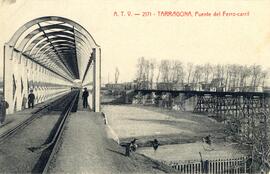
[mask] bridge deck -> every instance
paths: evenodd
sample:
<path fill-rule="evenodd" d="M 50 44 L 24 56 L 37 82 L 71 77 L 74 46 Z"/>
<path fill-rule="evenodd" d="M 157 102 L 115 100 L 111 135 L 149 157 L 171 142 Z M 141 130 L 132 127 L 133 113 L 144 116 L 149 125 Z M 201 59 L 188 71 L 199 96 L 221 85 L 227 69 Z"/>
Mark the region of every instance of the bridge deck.
<path fill-rule="evenodd" d="M 66 94 L 62 94 L 49 100 L 42 103 L 36 104 L 34 108 L 32 109 L 25 109 L 21 111 L 19 111 L 15 113 L 7 115 L 4 124 L 0 126 L 0 137 L 6 132 L 14 128 L 18 125 L 26 120 L 30 117 L 31 117 L 33 113 L 34 113 L 40 109 L 61 97 L 65 95 Z"/>
<path fill-rule="evenodd" d="M 149 90 L 143 89 L 141 90 L 135 90 L 136 93 L 141 92 L 143 94 L 148 94 L 153 92 L 157 94 L 167 93 L 171 93 L 173 95 L 178 95 L 180 93 L 184 94 L 197 95 L 207 95 L 224 96 L 228 95 L 235 96 L 252 96 L 269 97 L 270 95 L 270 93 L 264 92 L 224 92 L 206 91 L 195 91 L 177 90 L 153 90 L 155 89 Z"/>

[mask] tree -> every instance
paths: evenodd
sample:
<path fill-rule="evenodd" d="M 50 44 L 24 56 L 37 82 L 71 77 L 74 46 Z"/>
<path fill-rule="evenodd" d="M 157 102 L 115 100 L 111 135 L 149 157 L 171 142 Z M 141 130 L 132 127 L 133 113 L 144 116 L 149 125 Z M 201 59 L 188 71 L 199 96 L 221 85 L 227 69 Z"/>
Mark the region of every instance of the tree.
<path fill-rule="evenodd" d="M 192 76 L 193 66 L 195 64 L 191 63 L 188 63 L 187 66 L 187 82 L 189 85 L 191 77 Z"/>
<path fill-rule="evenodd" d="M 138 83 L 138 87 L 149 88 L 153 88 L 153 84 L 161 82 L 165 85 L 167 84 L 171 86 L 173 84 L 182 84 L 186 83 L 188 84 L 193 83 L 195 86 L 199 83 L 203 82 L 207 84 L 212 83 L 216 87 L 222 87 L 224 91 L 233 91 L 237 90 L 244 91 L 249 85 L 249 90 L 255 91 L 259 86 L 264 87 L 267 80 L 269 69 L 265 70 L 259 65 L 246 66 L 234 64 L 230 64 L 220 65 L 222 64 L 212 65 L 208 63 L 201 65 L 199 64 L 187 63 L 185 67 L 182 62 L 178 60 L 174 60 L 164 59 L 158 62 L 152 59 L 148 60 L 143 57 L 138 58 L 136 79 Z"/>
<path fill-rule="evenodd" d="M 144 57 L 140 57 L 142 58 L 138 58 L 137 63 L 137 70 L 136 79 L 137 81 L 141 81 L 142 80 L 143 72 L 144 61 Z"/>
<path fill-rule="evenodd" d="M 260 78 L 262 71 L 262 67 L 259 65 L 255 65 L 255 63 L 252 67 L 251 65 L 251 79 L 252 77 L 251 84 L 252 88 L 255 92 L 256 88 L 257 86 L 258 88 L 259 84 Z"/>
<path fill-rule="evenodd" d="M 119 77 L 120 73 L 118 67 L 116 67 L 115 72 L 115 84 L 119 83 L 118 82 Z"/>
<path fill-rule="evenodd" d="M 156 83 L 158 83 L 160 78 L 161 70 L 161 66 L 159 64 L 158 69 L 158 70 L 156 78 Z"/>
<path fill-rule="evenodd" d="M 202 68 L 203 70 L 203 74 L 205 83 L 209 83 L 210 73 L 211 75 L 212 69 L 213 67 L 208 63 L 206 64 L 204 64 Z"/>
<path fill-rule="evenodd" d="M 151 59 L 149 62 L 149 72 L 150 70 L 149 75 L 150 88 L 153 89 L 153 85 L 154 81 L 153 78 L 154 80 L 155 67 L 156 69 L 156 63 L 154 59 Z"/>
<path fill-rule="evenodd" d="M 160 67 L 161 78 L 162 82 L 167 83 L 169 83 L 170 67 L 170 61 L 168 60 L 161 60 Z"/>
<path fill-rule="evenodd" d="M 152 81 L 153 84 L 154 68 L 155 70 L 154 62 L 152 62 L 148 60 L 143 57 L 142 57 L 138 59 L 137 68 L 136 80 L 139 88 L 149 89 L 149 84 L 150 84 L 151 87 L 153 85 L 148 82 Z"/>
<path fill-rule="evenodd" d="M 202 67 L 200 65 L 196 65 L 194 69 L 193 78 L 192 83 L 195 84 L 199 84 L 197 83 L 201 82 L 202 73 L 203 73 L 202 71 Z"/>
<path fill-rule="evenodd" d="M 177 60 L 173 60 L 175 61 L 171 61 L 170 70 L 170 74 L 169 72 L 170 76 L 169 81 L 176 84 L 179 83 L 183 83 L 184 79 L 184 68 L 182 62 Z"/>
<path fill-rule="evenodd" d="M 267 77 L 269 73 L 267 70 L 264 70 L 261 75 L 261 85 L 264 89 L 265 85 L 265 81 L 267 80 Z"/>
<path fill-rule="evenodd" d="M 239 69 L 240 67 L 239 77 L 240 75 L 239 82 L 239 86 L 243 91 L 243 89 L 247 84 L 247 80 L 250 75 L 251 72 L 249 67 L 245 66 L 240 66 Z"/>

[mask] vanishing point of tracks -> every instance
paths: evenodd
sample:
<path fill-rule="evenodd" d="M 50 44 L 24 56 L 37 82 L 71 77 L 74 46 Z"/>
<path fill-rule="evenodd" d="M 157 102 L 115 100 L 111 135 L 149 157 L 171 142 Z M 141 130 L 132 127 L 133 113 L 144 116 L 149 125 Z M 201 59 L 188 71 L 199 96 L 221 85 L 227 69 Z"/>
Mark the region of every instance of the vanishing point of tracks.
<path fill-rule="evenodd" d="M 0 173 L 47 173 L 50 164 L 53 157 L 57 150 L 59 143 L 60 138 L 63 132 L 67 119 L 71 112 L 76 111 L 79 94 L 79 91 L 71 91 L 70 93 L 39 109 L 35 112 L 27 119 L 21 123 L 11 130 L 6 132 L 0 136 Z"/>

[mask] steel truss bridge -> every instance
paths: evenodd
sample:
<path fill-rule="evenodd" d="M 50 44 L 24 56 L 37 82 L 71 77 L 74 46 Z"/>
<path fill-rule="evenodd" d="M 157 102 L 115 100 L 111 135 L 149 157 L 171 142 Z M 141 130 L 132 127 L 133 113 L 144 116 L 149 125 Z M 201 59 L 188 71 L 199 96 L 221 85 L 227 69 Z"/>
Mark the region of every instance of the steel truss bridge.
<path fill-rule="evenodd" d="M 258 92 L 224 92 L 202 91 L 182 91 L 160 90 L 134 90 L 135 94 L 139 94 L 143 96 L 148 95 L 154 95 L 159 96 L 169 94 L 171 97 L 173 99 L 180 96 L 183 102 L 191 97 L 195 97 L 195 106 L 193 111 L 197 113 L 209 113 L 215 116 L 221 116 L 232 115 L 237 117 L 242 115 L 248 117 L 248 116 L 260 113 L 265 112 L 269 113 L 269 103 L 270 93 Z"/>
<path fill-rule="evenodd" d="M 55 16 L 45 16 L 30 21 L 26 23 L 17 30 L 11 38 L 4 46 L 4 65 L 3 72 L 4 76 L 3 83 L 4 89 L 3 91 L 5 100 L 9 103 L 8 114 L 27 108 L 27 96 L 31 88 L 36 96 L 36 103 L 40 103 L 58 95 L 69 92 L 71 88 L 77 84 L 76 81 L 80 81 L 83 87 L 87 87 L 90 92 L 89 103 L 94 111 L 100 112 L 100 76 L 101 48 L 86 29 L 76 22 L 66 18 Z"/>

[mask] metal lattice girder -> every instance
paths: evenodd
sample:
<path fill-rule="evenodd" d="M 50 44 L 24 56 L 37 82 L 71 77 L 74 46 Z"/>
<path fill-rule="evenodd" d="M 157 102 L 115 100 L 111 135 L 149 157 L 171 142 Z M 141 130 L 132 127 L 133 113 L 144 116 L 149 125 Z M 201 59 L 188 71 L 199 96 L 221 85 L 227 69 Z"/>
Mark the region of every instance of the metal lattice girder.
<path fill-rule="evenodd" d="M 60 41 L 57 40 L 52 43 L 57 44 L 61 43 L 59 44 L 72 45 L 73 47 L 77 46 L 75 47 L 78 48 L 84 52 L 84 54 L 87 54 L 87 52 L 89 53 L 88 51 L 84 49 L 85 48 L 80 45 L 82 44 L 78 42 L 76 46 L 74 43 L 73 43 L 69 41 L 64 41 L 60 40 Z M 49 47 L 50 47 L 50 44 L 49 43 L 45 43 L 41 46 L 43 47 L 41 47 L 34 52 L 32 54 L 33 57 L 36 57 L 42 55 L 42 54 L 44 51 L 45 50 Z"/>
<path fill-rule="evenodd" d="M 51 41 L 51 40 L 47 35 L 45 31 L 43 29 L 39 23 L 38 24 L 38 25 L 44 35 L 47 39 L 47 40 L 50 44 L 52 47 L 52 51 L 54 51 L 58 57 L 61 62 L 62 65 L 64 66 L 61 66 L 69 72 L 68 74 L 72 77 L 74 78 L 78 78 L 79 76 L 80 75 L 75 73 L 78 72 L 78 70 L 74 70 L 74 67 L 71 66 L 73 65 L 69 66 L 67 64 L 67 60 L 63 58 L 63 56 L 57 52 L 57 51 L 54 45 Z"/>
<path fill-rule="evenodd" d="M 63 40 L 57 41 L 53 40 L 54 48 L 56 48 L 56 49 L 58 53 L 58 47 L 63 46 L 67 46 L 71 49 L 76 49 L 76 46 L 73 42 L 72 44 L 72 40 L 66 41 L 61 41 Z M 45 46 L 41 49 L 40 50 L 41 52 L 47 48 L 49 47 L 50 49 L 50 44 L 47 44 L 47 46 Z M 36 57 L 43 56 L 41 55 L 45 53 L 43 52 L 44 53 L 39 53 L 41 54 L 34 56 Z M 73 55 L 73 57 L 77 56 L 75 55 L 77 54 Z M 77 59 L 73 59 L 71 60 L 75 60 Z M 78 43 L 77 46 L 78 48 Z M 83 52 L 85 52 L 84 50 Z M 79 47 L 80 49 L 80 46 Z"/>
<path fill-rule="evenodd" d="M 91 49 L 85 40 L 86 39 L 80 38 L 82 37 L 77 37 L 73 34 L 63 31 L 59 32 L 58 30 L 57 32 L 53 32 L 47 33 L 47 36 L 50 38 L 55 37 L 60 38 L 60 37 L 64 40 L 69 40 L 65 38 L 67 38 L 75 40 L 75 36 L 76 38 L 76 42 L 81 44 L 85 46 L 89 52 Z M 30 51 L 30 53 L 36 50 L 32 50 L 36 47 L 37 49 L 41 47 L 47 42 L 43 43 L 45 39 L 43 34 L 33 41 L 31 43 L 27 48 L 22 50 Z M 20 47 L 24 47 L 27 44 L 26 42 L 24 46 L 23 45 Z"/>
<path fill-rule="evenodd" d="M 31 54 L 35 54 L 35 52 L 38 52 L 40 48 L 41 49 L 44 45 L 48 45 L 49 44 L 47 40 L 47 39 L 44 38 L 44 39 L 38 41 L 35 45 L 33 44 L 28 46 L 26 50 L 30 52 Z M 60 41 L 58 40 L 63 41 L 69 41 L 69 43 L 71 43 L 75 44 L 75 40 L 73 38 L 61 36 L 56 35 L 53 37 L 49 37 L 49 38 L 51 42 Z M 35 50 L 34 48 L 35 46 Z"/>
<path fill-rule="evenodd" d="M 13 66 L 14 70 L 5 71 L 4 76 L 5 81 L 4 90 L 4 97 L 10 104 L 9 113 L 20 110 L 24 107 L 23 99 L 29 92 L 29 88 L 32 88 L 37 97 L 37 102 L 41 102 L 50 98 L 62 92 L 69 90 L 74 83 L 74 79 L 81 79 L 83 87 L 88 87 L 90 92 L 89 101 L 90 106 L 93 110 L 98 112 L 100 109 L 100 84 L 101 50 L 87 30 L 77 23 L 71 20 L 61 17 L 50 16 L 38 18 L 28 22 L 18 29 L 9 41 L 4 48 L 4 59 L 5 67 Z M 12 78 L 15 78 L 17 88 L 12 91 Z"/>
<path fill-rule="evenodd" d="M 59 17 L 44 17 L 29 22 L 19 29 L 13 36 L 8 43 L 8 45 L 12 46 L 26 55 L 31 57 L 37 61 L 39 61 L 42 63 L 46 63 L 40 60 L 45 58 L 51 60 L 46 62 L 47 64 L 51 61 L 55 63 L 55 65 L 61 68 L 65 67 L 67 70 L 60 72 L 61 74 L 65 73 L 69 76 L 74 79 L 79 77 L 78 65 L 78 61 L 79 55 L 84 55 L 89 58 L 93 48 L 98 47 L 98 46 L 91 36 L 83 27 L 76 23 L 67 19 Z M 64 46 L 70 47 L 67 49 L 71 49 L 70 54 L 58 50 Z M 54 52 L 60 61 L 55 61 L 56 57 L 54 55 L 53 57 L 49 56 L 48 52 Z M 22 34 L 28 32 L 23 39 L 19 42 L 18 41 Z"/>
<path fill-rule="evenodd" d="M 57 68 L 56 68 L 55 64 L 53 64 L 53 68 L 49 68 L 43 64 L 39 62 L 34 59 L 33 59 L 27 55 L 26 55 L 22 53 L 23 56 L 26 57 L 33 62 L 43 67 L 48 68 L 48 70 L 54 73 L 67 80 L 71 82 L 72 82 L 72 79 L 64 74 L 65 75 L 60 74 L 57 72 Z M 17 51 L 15 48 L 14 51 Z M 53 63 L 52 61 L 51 63 Z"/>
<path fill-rule="evenodd" d="M 31 48 L 27 48 L 28 51 L 26 51 L 30 53 L 30 55 L 34 55 L 35 54 L 41 50 L 45 47 L 49 45 L 50 43 L 46 41 L 48 40 L 44 39 L 44 41 L 39 43 L 40 44 L 35 44 L 38 45 L 34 48 L 36 49 Z M 69 39 L 71 38 L 60 37 L 56 36 L 58 37 L 50 37 L 51 42 L 53 43 L 61 41 L 64 42 L 71 43 L 71 44 L 75 45 L 75 40 Z"/>
<path fill-rule="evenodd" d="M 75 33 L 74 30 L 74 28 L 59 24 L 51 24 L 53 25 L 41 26 L 40 28 L 33 30 L 33 33 L 34 35 L 42 32 L 41 30 L 45 31 L 55 29 L 64 29 L 62 30 L 67 31 L 74 32 L 78 38 L 84 38 L 90 45 L 92 47 L 96 45 L 95 43 L 91 42 L 91 38 L 89 37 L 87 37 L 86 33 L 75 29 Z M 16 42 L 15 40 L 17 36 L 17 34 L 21 34 L 27 30 L 27 29 L 23 31 L 17 31 L 14 35 L 14 36 L 10 41 L 11 44 L 16 44 Z M 24 42 L 28 42 L 32 37 L 33 35 L 31 34 L 26 38 Z M 38 24 L 41 22 L 38 22 L 33 25 Z M 65 34 L 60 31 L 62 34 L 67 35 Z"/>
<path fill-rule="evenodd" d="M 87 38 L 86 37 L 82 37 L 83 35 L 79 32 L 77 30 L 76 35 L 74 32 L 73 34 L 66 32 L 67 31 L 73 31 L 74 29 L 70 27 L 64 26 L 62 26 L 58 24 L 54 25 L 52 25 L 44 27 L 40 27 L 44 30 L 43 31 L 52 29 L 53 28 L 59 28 L 64 29 L 66 30 L 64 31 L 60 31 L 48 33 L 45 34 L 49 37 L 52 36 L 63 35 L 61 36 L 66 36 L 74 38 L 76 37 L 77 43 L 79 39 L 80 40 L 85 42 L 83 38 Z M 33 35 L 29 34 L 30 36 L 23 40 L 20 45 L 18 49 L 24 51 L 24 48 L 25 46 L 32 36 Z M 45 38 L 45 36 L 43 35 L 41 35 L 33 41 L 31 47 L 33 47 L 41 40 Z M 36 33 L 41 31 L 39 30 L 41 29 L 37 29 L 33 31 Z M 83 44 L 87 46 L 89 45 L 87 44 Z M 88 47 L 90 51 L 91 48 Z M 87 39 L 86 41 L 88 41 Z M 78 35 L 80 36 L 77 36 Z"/>

